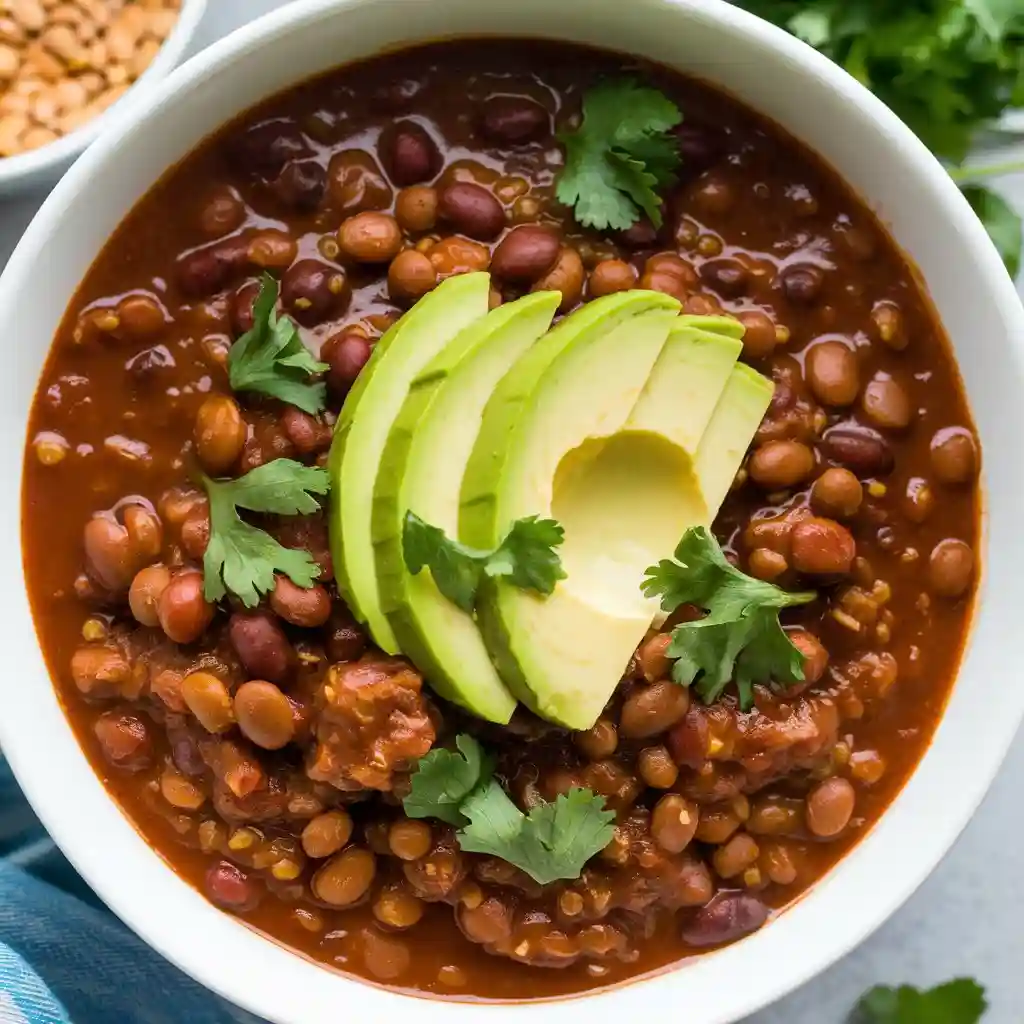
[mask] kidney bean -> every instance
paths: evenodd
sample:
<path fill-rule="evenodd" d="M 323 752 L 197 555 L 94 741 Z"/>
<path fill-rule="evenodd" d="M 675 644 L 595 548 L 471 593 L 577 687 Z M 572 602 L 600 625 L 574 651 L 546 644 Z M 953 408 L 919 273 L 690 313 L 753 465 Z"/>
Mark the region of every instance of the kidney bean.
<path fill-rule="evenodd" d="M 880 374 L 870 381 L 864 390 L 861 400 L 862 407 L 866 418 L 875 426 L 883 430 L 902 431 L 909 426 L 914 413 L 909 396 L 904 388 L 898 382 L 887 375 Z"/>
<path fill-rule="evenodd" d="M 210 867 L 206 873 L 204 887 L 210 900 L 221 907 L 237 912 L 253 909 L 258 901 L 258 892 L 246 873 L 230 862 L 222 860 Z"/>
<path fill-rule="evenodd" d="M 402 242 L 401 231 L 394 217 L 389 214 L 371 211 L 357 214 L 343 222 L 338 231 L 338 243 L 343 253 L 358 262 L 374 264 L 390 262 L 401 250 Z"/>
<path fill-rule="evenodd" d="M 297 125 L 286 121 L 276 120 L 258 123 L 248 128 L 229 145 L 229 158 L 236 169 L 248 175 L 254 172 L 269 178 L 278 174 L 286 162 L 308 154 L 308 145 Z"/>
<path fill-rule="evenodd" d="M 751 478 L 768 491 L 788 489 L 801 483 L 813 473 L 815 464 L 814 454 L 808 446 L 800 442 L 788 440 L 768 441 L 755 449 L 749 460 L 748 469 Z"/>
<path fill-rule="evenodd" d="M 331 200 L 343 215 L 350 215 L 363 210 L 383 210 L 391 205 L 393 192 L 374 157 L 363 149 L 348 149 L 335 154 L 330 160 L 327 171 L 328 185 Z"/>
<path fill-rule="evenodd" d="M 388 285 L 389 295 L 394 301 L 413 303 L 433 289 L 437 283 L 437 272 L 430 260 L 426 255 L 414 249 L 407 249 L 399 253 L 392 261 L 388 270 Z"/>
<path fill-rule="evenodd" d="M 737 198 L 737 190 L 731 182 L 722 177 L 711 174 L 705 174 L 693 185 L 689 193 L 691 202 L 701 214 L 717 218 L 726 217 L 735 207 Z"/>
<path fill-rule="evenodd" d="M 192 252 L 179 258 L 176 271 L 179 285 L 186 295 L 197 298 L 207 296 L 221 290 L 234 277 L 244 271 L 249 261 L 248 243 L 239 237 L 231 237 L 215 244 Z"/>
<path fill-rule="evenodd" d="M 251 677 L 280 682 L 287 678 L 293 666 L 294 650 L 272 614 L 262 609 L 248 612 L 236 612 L 231 615 L 228 626 L 229 637 L 242 664 Z"/>
<path fill-rule="evenodd" d="M 888 443 L 875 432 L 864 428 L 842 426 L 831 428 L 823 436 L 820 448 L 827 459 L 847 468 L 862 478 L 887 475 L 892 470 L 894 463 L 893 453 Z"/>
<path fill-rule="evenodd" d="M 527 96 L 495 95 L 488 98 L 483 105 L 481 123 L 483 134 L 493 142 L 516 145 L 533 141 L 550 133 L 551 120 L 548 111 L 536 101 Z"/>
<path fill-rule="evenodd" d="M 637 689 L 625 700 L 620 715 L 620 733 L 630 739 L 645 738 L 658 734 L 672 727 L 686 715 L 690 702 L 688 690 L 669 681 L 661 681 L 649 686 Z"/>
<path fill-rule="evenodd" d="M 245 220 L 246 206 L 234 188 L 225 186 L 217 189 L 209 198 L 200 215 L 200 225 L 202 232 L 212 238 L 222 237 L 238 229 Z"/>
<path fill-rule="evenodd" d="M 817 342 L 808 350 L 806 358 L 806 377 L 812 392 L 822 404 L 834 407 L 850 405 L 856 400 L 859 390 L 859 366 L 856 353 L 844 343 L 836 340 Z"/>
<path fill-rule="evenodd" d="M 802 265 L 798 264 L 785 268 L 778 277 L 779 284 L 787 300 L 795 305 L 808 306 L 815 304 L 819 298 L 824 284 L 825 275 L 822 269 L 813 265 Z"/>
<path fill-rule="evenodd" d="M 533 282 L 542 277 L 550 271 L 559 255 L 560 247 L 560 236 L 555 230 L 537 225 L 524 225 L 512 229 L 499 243 L 492 254 L 491 271 L 497 277 L 505 281 L 524 284 Z"/>
<path fill-rule="evenodd" d="M 275 578 L 275 586 L 270 595 L 270 604 L 275 613 L 292 625 L 308 628 L 318 627 L 327 622 L 331 612 L 331 601 L 327 590 L 318 583 L 306 589 L 299 586 L 286 576 L 278 574 Z"/>
<path fill-rule="evenodd" d="M 573 308 L 581 299 L 585 277 L 585 271 L 581 257 L 575 248 L 568 246 L 562 246 L 557 259 L 551 270 L 533 285 L 531 292 L 552 290 L 561 292 L 563 298 L 558 308 L 562 312 L 566 312 Z"/>
<path fill-rule="evenodd" d="M 158 606 L 159 598 L 171 579 L 171 572 L 166 566 L 157 564 L 143 568 L 135 575 L 129 590 L 129 606 L 134 617 L 140 624 L 150 627 L 159 626 Z"/>
<path fill-rule="evenodd" d="M 216 607 L 206 600 L 203 593 L 203 573 L 193 570 L 184 570 L 174 575 L 160 596 L 157 609 L 160 625 L 166 635 L 175 643 L 190 644 L 198 640 L 212 620 Z"/>
<path fill-rule="evenodd" d="M 214 475 L 225 474 L 239 458 L 246 438 L 246 425 L 237 402 L 228 395 L 211 395 L 203 401 L 197 413 L 194 429 L 194 439 L 197 455 L 205 470 Z"/>
<path fill-rule="evenodd" d="M 757 930 L 767 922 L 770 912 L 767 906 L 753 895 L 737 892 L 720 892 L 706 905 L 699 909 L 683 930 L 682 937 L 688 944 L 699 947 L 729 943 Z"/>
<path fill-rule="evenodd" d="M 628 228 L 617 233 L 615 238 L 626 248 L 636 250 L 652 248 L 657 244 L 659 236 L 658 230 L 646 216 L 642 216 Z"/>
<path fill-rule="evenodd" d="M 291 265 L 284 273 L 281 284 L 281 301 L 284 307 L 295 320 L 306 326 L 314 326 L 343 312 L 349 300 L 349 286 L 344 271 L 337 267 L 332 267 L 316 259 L 303 259 Z"/>
<path fill-rule="evenodd" d="M 239 287 L 231 298 L 230 305 L 230 315 L 232 327 L 236 336 L 240 336 L 251 330 L 254 325 L 254 306 L 260 292 L 261 287 L 259 282 L 250 280 Z"/>
<path fill-rule="evenodd" d="M 963 485 L 976 478 L 978 471 L 978 459 L 976 443 L 971 433 L 963 428 L 951 427 L 938 430 L 931 441 L 930 458 L 934 475 L 941 483 L 951 486 Z"/>
<path fill-rule="evenodd" d="M 850 470 L 839 467 L 831 467 L 819 476 L 812 486 L 810 496 L 811 506 L 815 512 L 828 517 L 841 519 L 852 518 L 859 511 L 863 498 L 863 489 L 859 480 Z"/>
<path fill-rule="evenodd" d="M 93 730 L 107 761 L 116 767 L 133 772 L 147 768 L 152 762 L 152 742 L 145 722 L 135 715 L 120 711 L 108 711 L 101 715 L 94 724 Z"/>
<path fill-rule="evenodd" d="M 853 537 L 845 527 L 833 520 L 819 517 L 811 517 L 802 520 L 793 527 L 791 536 L 792 564 L 798 572 L 811 575 L 839 575 L 849 572 L 856 554 L 856 545 Z"/>
<path fill-rule="evenodd" d="M 300 213 L 311 213 L 319 207 L 327 187 L 327 171 L 314 160 L 301 160 L 288 163 L 272 184 L 272 190 L 279 200 L 290 210 Z"/>
<path fill-rule="evenodd" d="M 437 144 L 426 130 L 419 123 L 403 119 L 388 127 L 381 135 L 378 145 L 378 151 L 381 162 L 392 182 L 401 187 L 413 185 L 433 178 L 440 168 L 442 160 Z"/>
<path fill-rule="evenodd" d="M 974 555 L 970 546 L 960 539 L 944 539 L 934 547 L 929 558 L 928 575 L 930 589 L 939 596 L 950 599 L 956 599 L 962 596 L 970 586 L 974 571 Z"/>
<path fill-rule="evenodd" d="M 300 455 L 308 455 L 327 450 L 330 446 L 332 431 L 330 426 L 321 422 L 313 416 L 293 406 L 288 406 L 281 415 L 280 423 L 289 441 Z"/>
<path fill-rule="evenodd" d="M 439 215 L 461 233 L 477 241 L 491 241 L 499 235 L 505 226 L 504 210 L 495 196 L 483 186 L 470 182 L 457 181 L 446 186 L 439 195 L 438 206 Z"/>
<path fill-rule="evenodd" d="M 372 351 L 369 340 L 363 335 L 353 330 L 345 330 L 327 340 L 321 353 L 321 359 L 328 364 L 327 384 L 330 390 L 336 397 L 344 397 L 369 359 Z"/>
<path fill-rule="evenodd" d="M 333 662 L 356 661 L 365 651 L 368 641 L 364 632 L 347 609 L 333 608 L 326 631 L 325 648 L 329 659 Z"/>
<path fill-rule="evenodd" d="M 697 122 L 688 117 L 673 129 L 679 155 L 681 159 L 680 173 L 688 177 L 697 176 L 713 165 L 720 157 L 723 146 L 721 132 L 715 127 Z"/>
<path fill-rule="evenodd" d="M 721 296 L 728 298 L 734 298 L 743 294 L 747 289 L 749 282 L 749 272 L 745 266 L 736 259 L 725 257 L 705 261 L 700 268 L 700 277 L 706 285 L 714 290 Z"/>
<path fill-rule="evenodd" d="M 436 188 L 428 186 L 418 185 L 404 189 L 398 194 L 395 204 L 395 217 L 402 229 L 411 234 L 421 234 L 432 230 L 437 223 L 438 195 Z"/>

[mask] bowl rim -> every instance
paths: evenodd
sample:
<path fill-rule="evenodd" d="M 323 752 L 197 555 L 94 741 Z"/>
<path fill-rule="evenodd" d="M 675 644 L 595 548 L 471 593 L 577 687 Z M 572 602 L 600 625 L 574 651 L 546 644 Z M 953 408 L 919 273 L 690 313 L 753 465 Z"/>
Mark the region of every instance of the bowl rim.
<path fill-rule="evenodd" d="M 196 34 L 207 8 L 208 0 L 183 0 L 177 20 L 152 61 L 121 98 L 108 109 L 74 131 L 36 149 L 0 159 L 0 190 L 58 169 L 76 158 L 121 116 L 126 116 L 135 104 L 141 102 L 177 67 Z"/>
<path fill-rule="evenodd" d="M 702 1024 L 726 1024 L 767 1005 L 825 969 L 869 935 L 916 890 L 957 838 L 983 797 L 1013 741 L 1024 712 L 1024 689 L 1003 697 L 1002 713 L 987 724 L 986 744 L 971 775 L 956 774 L 942 761 L 943 780 L 956 780 L 956 813 L 923 815 L 919 797 L 910 808 L 909 794 L 926 761 L 936 776 L 934 749 L 948 715 L 942 719 L 931 747 L 886 814 L 826 878 L 819 880 L 794 911 L 738 944 L 612 988 L 570 997 L 603 1022 L 644 1007 L 665 1009 L 692 995 Z M 63 784 L 45 775 L 37 746 L 15 716 L 0 716 L 0 738 L 15 774 L 40 817 L 75 867 L 115 913 L 153 948 L 204 985 L 238 1005 L 282 1024 L 335 1021 L 338 996 L 346 996 L 363 1013 L 417 1012 L 421 1024 L 449 1024 L 453 1018 L 472 1024 L 484 1014 L 514 1024 L 561 1024 L 565 999 L 542 1002 L 486 1004 L 422 998 L 410 1004 L 410 994 L 328 971 L 209 906 L 200 894 L 167 867 L 125 819 L 105 817 L 134 872 L 129 882 L 109 865 L 101 849 L 74 831 Z M 1024 310 L 996 250 L 958 189 L 932 154 L 889 109 L 832 62 L 797 39 L 722 0 L 644 0 L 649 7 L 678 9 L 679 14 L 762 43 L 818 84 L 859 108 L 910 164 L 986 282 L 1010 337 L 1024 340 Z M 48 198 L 22 238 L 0 280 L 0 308 L 14 301 L 78 194 L 94 186 L 94 174 L 142 121 L 176 95 L 235 60 L 265 47 L 279 32 L 297 30 L 340 12 L 372 4 L 377 0 L 302 0 L 270 12 L 210 46 L 153 89 L 80 159 Z M 161 889 L 161 903 L 200 927 L 203 934 L 184 934 L 129 898 L 147 881 Z M 1024 343 L 1007 351 L 1014 380 L 1024 381 Z M 837 928 L 830 914 L 841 902 L 855 907 L 854 919 Z M 874 878 L 882 844 L 899 868 Z M 837 881 L 854 895 L 871 883 L 871 900 L 836 899 Z M 909 828 L 927 829 L 928 841 L 913 849 L 905 849 Z M 976 599 L 976 626 L 988 586 L 983 577 Z M 120 818 L 124 812 L 103 788 L 113 816 Z M 86 763 L 69 726 L 65 738 Z M 90 790 L 103 785 L 92 777 L 81 784 Z M 965 664 L 977 628 L 973 629 L 961 665 Z M 908 805 L 910 813 L 897 814 L 899 805 Z M 235 955 L 223 956 L 225 942 Z"/>

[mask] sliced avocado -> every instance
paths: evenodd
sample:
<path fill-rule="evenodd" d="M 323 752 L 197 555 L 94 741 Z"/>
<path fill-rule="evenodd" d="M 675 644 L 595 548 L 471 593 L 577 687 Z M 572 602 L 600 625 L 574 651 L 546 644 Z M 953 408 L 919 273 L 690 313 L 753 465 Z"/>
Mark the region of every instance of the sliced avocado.
<path fill-rule="evenodd" d="M 380 461 L 389 434 L 411 384 L 418 374 L 456 335 L 488 312 L 489 276 L 482 272 L 451 277 L 418 302 L 377 342 L 371 358 L 347 396 L 336 426 L 329 461 L 331 479 L 330 530 L 332 554 L 339 588 L 356 617 L 368 626 L 376 644 L 389 653 L 398 653 L 398 643 L 380 605 L 371 535 L 372 499 Z"/>
<path fill-rule="evenodd" d="M 770 404 L 774 391 L 774 383 L 746 365 L 738 363 L 731 373 L 698 448 L 695 463 L 709 514 L 706 525 L 710 526 L 726 497 L 754 436 Z"/>
<path fill-rule="evenodd" d="M 406 568 L 402 546 L 402 526 L 407 510 L 456 539 L 459 535 L 459 502 L 463 475 L 480 428 L 483 412 L 496 386 L 520 356 L 547 331 L 562 297 L 558 292 L 538 292 L 497 308 L 461 332 L 432 360 L 413 382 L 385 446 L 374 494 L 373 530 L 377 575 L 382 607 L 402 651 L 410 657 L 435 691 L 486 720 L 507 724 L 517 704 L 493 666 L 475 621 L 440 593 L 427 570 L 413 577 Z"/>
<path fill-rule="evenodd" d="M 634 648 L 651 621 L 650 607 L 638 589 L 646 566 L 673 548 L 689 519 L 703 521 L 706 513 L 687 453 L 675 442 L 700 434 L 679 401 L 669 401 L 660 377 L 703 346 L 692 344 L 685 333 L 666 343 L 675 321 L 676 303 L 657 293 L 633 291 L 597 300 L 565 320 L 529 351 L 502 382 L 488 406 L 463 485 L 461 540 L 475 547 L 493 547 L 516 519 L 533 514 L 556 518 L 565 528 L 566 540 L 559 550 L 567 576 L 547 599 L 498 581 L 486 581 L 478 598 L 478 620 L 493 660 L 510 690 L 543 717 L 580 730 L 593 724 L 615 687 Z M 665 408 L 664 431 L 656 432 L 640 402 L 646 389 L 651 404 Z M 738 348 L 727 339 L 718 338 L 728 354 L 713 375 L 721 390 Z M 715 402 L 706 400 L 697 416 L 710 417 Z M 664 349 L 666 368 L 651 377 Z"/>

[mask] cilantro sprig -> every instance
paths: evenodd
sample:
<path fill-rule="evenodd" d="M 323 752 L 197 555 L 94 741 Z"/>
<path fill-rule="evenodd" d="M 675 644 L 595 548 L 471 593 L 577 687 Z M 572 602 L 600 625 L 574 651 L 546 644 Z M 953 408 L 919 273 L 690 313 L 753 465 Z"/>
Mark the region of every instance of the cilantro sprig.
<path fill-rule="evenodd" d="M 307 551 L 286 548 L 269 534 L 241 519 L 237 509 L 282 515 L 310 514 L 320 510 L 316 495 L 325 495 L 330 487 L 328 471 L 286 459 L 277 459 L 255 469 L 236 479 L 217 481 L 203 475 L 201 479 L 209 500 L 210 518 L 210 535 L 204 558 L 204 593 L 208 601 L 217 601 L 230 591 L 248 607 L 258 605 L 261 594 L 273 590 L 275 573 L 283 573 L 300 587 L 310 588 L 320 574 L 320 568 Z"/>
<path fill-rule="evenodd" d="M 257 392 L 281 400 L 315 416 L 326 406 L 326 386 L 323 382 L 309 383 L 309 376 L 327 371 L 328 366 L 316 360 L 302 342 L 295 324 L 289 317 L 277 317 L 276 306 L 279 288 L 275 279 L 266 273 L 260 281 L 260 291 L 253 307 L 253 327 L 234 343 L 228 353 L 229 382 L 233 390 Z"/>
<path fill-rule="evenodd" d="M 614 813 L 606 809 L 604 799 L 584 788 L 574 788 L 549 803 L 542 803 L 525 814 L 512 801 L 493 774 L 495 762 L 472 736 L 461 734 L 455 739 L 458 753 L 438 748 L 421 758 L 410 780 L 411 790 L 402 803 L 410 818 L 434 817 L 460 828 L 455 837 L 463 851 L 493 855 L 519 868 L 540 884 L 579 877 L 586 862 L 606 846 L 614 833 Z"/>
<path fill-rule="evenodd" d="M 682 121 L 682 114 L 673 102 L 655 89 L 644 87 L 631 80 L 605 80 L 587 91 L 582 99 L 583 120 L 576 131 L 558 135 L 565 149 L 565 163 L 557 184 L 557 199 L 573 209 L 576 221 L 587 228 L 626 230 L 639 219 L 642 211 L 657 228 L 662 224 L 658 191 L 671 183 L 681 160 L 671 130 Z"/>
<path fill-rule="evenodd" d="M 764 581 L 747 576 L 728 562 L 712 534 L 704 526 L 688 529 L 674 552 L 674 559 L 666 559 L 647 569 L 643 589 L 648 597 L 660 597 L 663 611 L 671 612 L 683 604 L 693 604 L 708 613 L 703 618 L 676 626 L 666 655 L 674 660 L 672 678 L 682 686 L 692 686 L 707 705 L 717 700 L 731 681 L 735 681 L 741 708 L 748 709 L 753 705 L 753 685 L 757 682 L 793 683 L 804 680 L 803 657 L 781 626 L 777 615 L 782 609 L 811 602 L 818 596 L 813 592 L 791 593 Z"/>
<path fill-rule="evenodd" d="M 983 988 L 971 979 L 960 978 L 927 990 L 921 990 L 908 985 L 897 987 L 879 986 L 872 989 L 862 997 L 850 1018 L 850 1024 L 978 1024 L 988 1007 Z"/>
<path fill-rule="evenodd" d="M 532 516 L 517 520 L 499 546 L 491 551 L 473 549 L 451 539 L 439 528 L 427 523 L 408 510 L 403 525 L 403 553 L 406 566 L 414 576 L 429 567 L 435 583 L 443 595 L 468 614 L 473 611 L 477 591 L 484 577 L 505 578 L 511 585 L 547 596 L 552 593 L 558 580 L 565 578 L 560 558 L 555 550 L 564 541 L 564 530 L 556 521 Z"/>

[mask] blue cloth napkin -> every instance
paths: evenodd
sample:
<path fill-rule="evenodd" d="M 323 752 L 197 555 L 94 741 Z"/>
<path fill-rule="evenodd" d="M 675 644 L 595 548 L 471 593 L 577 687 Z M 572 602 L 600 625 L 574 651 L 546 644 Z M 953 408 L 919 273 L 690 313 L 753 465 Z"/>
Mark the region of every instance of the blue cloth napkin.
<path fill-rule="evenodd" d="M 24 800 L 5 763 L 0 758 L 0 1024 L 226 1024 L 259 1024 L 256 1018 L 215 997 L 156 954 L 106 910 L 52 843 Z"/>

